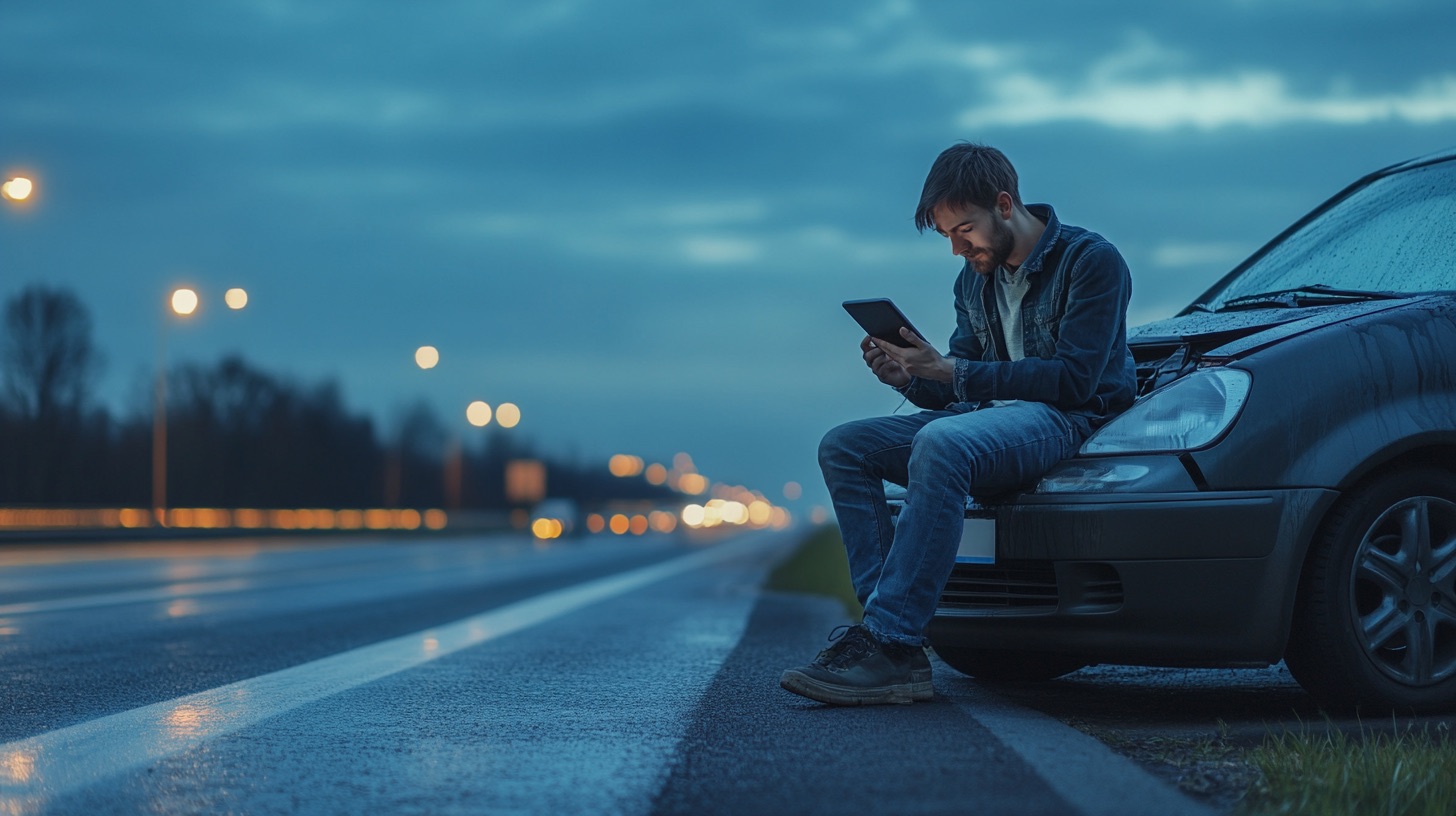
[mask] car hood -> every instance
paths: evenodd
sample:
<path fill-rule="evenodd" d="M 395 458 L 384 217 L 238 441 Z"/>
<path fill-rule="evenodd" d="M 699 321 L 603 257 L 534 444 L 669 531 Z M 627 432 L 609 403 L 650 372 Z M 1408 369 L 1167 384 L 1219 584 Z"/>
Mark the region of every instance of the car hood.
<path fill-rule="evenodd" d="M 1368 301 L 1329 306 L 1243 310 L 1220 313 L 1192 313 L 1144 325 L 1129 331 L 1128 343 L 1136 364 L 1137 394 L 1142 396 L 1190 373 L 1202 365 L 1227 363 L 1315 329 L 1381 312 L 1405 307 L 1429 298 L 1417 296 L 1410 298 Z"/>
<path fill-rule="evenodd" d="M 1318 328 L 1379 312 L 1402 307 L 1426 298 L 1414 297 L 1389 300 L 1374 300 L 1328 306 L 1256 309 L 1214 313 L 1198 312 L 1149 323 L 1129 331 L 1129 346 L 1190 346 L 1204 358 L 1235 358 Z"/>

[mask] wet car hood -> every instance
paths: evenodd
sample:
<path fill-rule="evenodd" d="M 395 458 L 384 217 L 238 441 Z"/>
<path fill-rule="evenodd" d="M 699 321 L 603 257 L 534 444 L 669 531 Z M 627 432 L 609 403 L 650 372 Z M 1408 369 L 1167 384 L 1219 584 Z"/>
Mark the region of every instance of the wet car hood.
<path fill-rule="evenodd" d="M 1193 346 L 1204 357 L 1239 357 L 1272 344 L 1318 328 L 1386 310 L 1402 307 L 1426 298 L 1418 296 L 1412 298 L 1364 301 L 1345 304 L 1296 308 L 1265 308 L 1214 313 L 1198 312 L 1145 324 L 1129 331 L 1129 346 Z"/>

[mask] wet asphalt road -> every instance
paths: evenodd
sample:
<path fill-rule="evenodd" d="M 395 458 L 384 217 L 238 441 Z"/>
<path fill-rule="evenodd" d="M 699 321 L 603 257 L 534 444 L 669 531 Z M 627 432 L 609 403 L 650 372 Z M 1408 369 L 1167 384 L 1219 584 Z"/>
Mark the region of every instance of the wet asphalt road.
<path fill-rule="evenodd" d="M 419 540 L 233 541 L 0 550 L 0 813 L 937 813 L 1032 814 L 1200 812 L 1188 799 L 1076 731 L 938 665 L 936 701 L 909 707 L 834 709 L 802 700 L 776 687 L 780 670 L 811 658 L 843 613 L 826 599 L 760 592 L 763 576 L 799 539 L 794 533 L 755 532 L 709 542 L 676 536 L 558 542 L 544 547 L 517 536 Z"/>

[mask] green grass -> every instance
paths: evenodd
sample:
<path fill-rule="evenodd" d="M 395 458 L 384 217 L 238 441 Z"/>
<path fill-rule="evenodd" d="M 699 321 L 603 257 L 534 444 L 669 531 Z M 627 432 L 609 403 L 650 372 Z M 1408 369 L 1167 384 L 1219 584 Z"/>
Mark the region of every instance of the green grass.
<path fill-rule="evenodd" d="M 1366 732 L 1352 737 L 1335 728 L 1321 733 L 1288 732 L 1268 737 L 1263 744 L 1250 750 L 1246 757 L 1259 771 L 1263 777 L 1252 787 L 1238 812 L 1248 814 L 1318 814 L 1324 816 L 1379 814 L 1383 816 L 1449 816 L 1456 811 L 1456 743 L 1452 740 L 1449 726 L 1443 723 L 1435 729 L 1407 729 L 1393 734 Z"/>
<path fill-rule="evenodd" d="M 837 526 L 831 524 L 819 527 L 807 536 L 796 551 L 778 566 L 765 582 L 765 589 L 825 595 L 839 600 L 853 620 L 858 621 L 862 615 L 862 609 L 856 597 L 850 580 L 847 560 Z"/>

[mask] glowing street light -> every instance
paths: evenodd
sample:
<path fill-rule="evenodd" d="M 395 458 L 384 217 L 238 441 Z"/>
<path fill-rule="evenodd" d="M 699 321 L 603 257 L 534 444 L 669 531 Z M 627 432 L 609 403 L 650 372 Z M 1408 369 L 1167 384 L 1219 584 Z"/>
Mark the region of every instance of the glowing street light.
<path fill-rule="evenodd" d="M 176 314 L 182 316 L 189 316 L 194 313 L 199 304 L 199 297 L 195 290 L 188 288 L 178 288 L 172 294 L 170 300 L 171 309 Z"/>
<path fill-rule="evenodd" d="M 169 316 L 164 313 L 161 323 L 154 411 L 152 478 L 153 507 L 156 520 L 159 525 L 166 526 L 167 490 L 167 457 L 166 368 Z M 172 314 L 183 317 L 195 314 L 201 299 L 195 290 L 187 287 L 174 289 L 167 302 Z M 231 309 L 240 310 L 246 305 L 246 293 L 241 289 L 232 289 L 226 293 L 225 300 Z"/>
<path fill-rule="evenodd" d="M 467 420 L 474 426 L 479 427 L 485 427 L 491 421 L 492 415 L 492 410 L 490 406 L 483 401 L 477 400 L 469 404 L 466 411 Z"/>
<path fill-rule="evenodd" d="M 419 368 L 427 370 L 433 368 L 438 364 L 440 357 L 439 353 L 436 347 L 428 345 L 423 345 L 416 350 L 414 359 Z"/>
<path fill-rule="evenodd" d="M 0 197 L 15 201 L 25 201 L 31 196 L 34 186 L 32 180 L 23 176 L 16 176 L 0 184 Z"/>
<path fill-rule="evenodd" d="M 500 404 L 496 410 L 495 415 L 496 420 L 502 428 L 513 428 L 518 424 L 521 418 L 521 411 L 515 404 L 507 402 Z"/>

